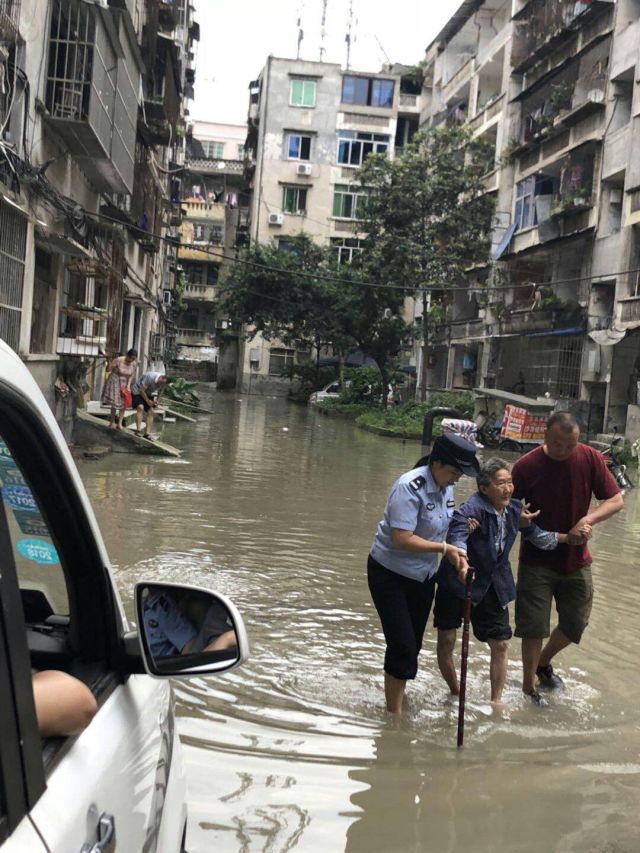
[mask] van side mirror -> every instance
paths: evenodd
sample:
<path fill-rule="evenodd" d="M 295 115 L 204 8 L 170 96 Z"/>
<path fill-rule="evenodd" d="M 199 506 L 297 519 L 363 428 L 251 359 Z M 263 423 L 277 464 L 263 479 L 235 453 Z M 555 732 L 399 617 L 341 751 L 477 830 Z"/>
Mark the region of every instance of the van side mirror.
<path fill-rule="evenodd" d="M 159 677 L 203 675 L 227 671 L 243 663 L 248 657 L 248 641 L 242 617 L 231 601 L 222 595 L 199 587 L 154 582 L 150 583 L 142 582 L 135 585 L 135 599 L 139 638 L 146 671 L 151 675 Z"/>

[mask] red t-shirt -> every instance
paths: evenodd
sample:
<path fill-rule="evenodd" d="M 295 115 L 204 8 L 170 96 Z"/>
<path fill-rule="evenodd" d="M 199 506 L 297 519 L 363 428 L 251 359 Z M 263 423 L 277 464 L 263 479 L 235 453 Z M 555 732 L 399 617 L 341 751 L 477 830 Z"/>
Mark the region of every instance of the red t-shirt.
<path fill-rule="evenodd" d="M 513 467 L 514 496 L 529 502 L 531 511 L 542 510 L 535 521 L 542 529 L 566 534 L 589 510 L 592 495 L 600 501 L 616 496 L 620 491 L 601 454 L 589 446 L 579 443 L 566 461 L 556 461 L 549 458 L 542 446 L 531 451 L 519 459 Z M 590 564 L 592 559 L 587 546 L 559 545 L 555 550 L 543 551 L 536 548 L 531 543 L 521 542 L 520 562 L 531 565 L 541 564 L 563 573 L 568 573 Z"/>

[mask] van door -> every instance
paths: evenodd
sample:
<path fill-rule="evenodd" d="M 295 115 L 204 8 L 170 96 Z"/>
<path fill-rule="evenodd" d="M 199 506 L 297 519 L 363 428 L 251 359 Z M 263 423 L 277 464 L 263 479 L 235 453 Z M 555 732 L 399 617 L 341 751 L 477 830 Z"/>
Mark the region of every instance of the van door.
<path fill-rule="evenodd" d="M 155 851 L 173 749 L 174 736 L 169 684 L 141 676 L 126 676 L 121 670 L 121 638 L 123 624 L 93 514 L 61 435 L 47 424 L 50 414 L 36 408 L 40 404 L 4 384 L 0 382 L 0 532 L 4 529 L 3 568 L 13 574 L 19 598 L 13 609 L 12 633 L 29 646 L 21 666 L 21 680 L 30 689 L 31 670 L 61 669 L 84 682 L 95 695 L 99 709 L 89 726 L 77 736 L 39 741 L 31 692 L 27 712 L 19 714 L 21 759 L 25 781 L 25 800 L 30 819 L 51 853 L 69 853 L 102 842 L 100 849 Z M 183 825 L 175 830 L 179 839 Z"/>

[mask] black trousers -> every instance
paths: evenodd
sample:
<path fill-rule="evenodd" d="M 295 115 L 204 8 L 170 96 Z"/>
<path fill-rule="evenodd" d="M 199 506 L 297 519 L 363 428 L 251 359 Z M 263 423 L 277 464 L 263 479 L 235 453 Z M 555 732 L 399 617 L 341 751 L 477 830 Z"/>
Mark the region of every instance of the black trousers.
<path fill-rule="evenodd" d="M 389 675 L 402 680 L 414 679 L 417 673 L 419 654 L 434 595 L 435 577 L 429 578 L 422 582 L 407 578 L 387 569 L 369 555 L 367 566 L 368 583 L 374 604 L 379 615 L 387 646 L 385 656 L 384 669 Z"/>

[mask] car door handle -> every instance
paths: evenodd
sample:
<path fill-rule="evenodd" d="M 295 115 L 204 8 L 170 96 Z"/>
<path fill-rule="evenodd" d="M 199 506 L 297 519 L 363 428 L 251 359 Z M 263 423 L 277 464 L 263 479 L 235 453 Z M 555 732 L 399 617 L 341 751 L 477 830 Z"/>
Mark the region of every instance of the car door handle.
<path fill-rule="evenodd" d="M 97 827 L 97 840 L 94 844 L 86 843 L 82 846 L 80 853 L 112 853 L 116 850 L 115 841 L 115 821 L 114 816 L 103 813 L 100 818 Z"/>

